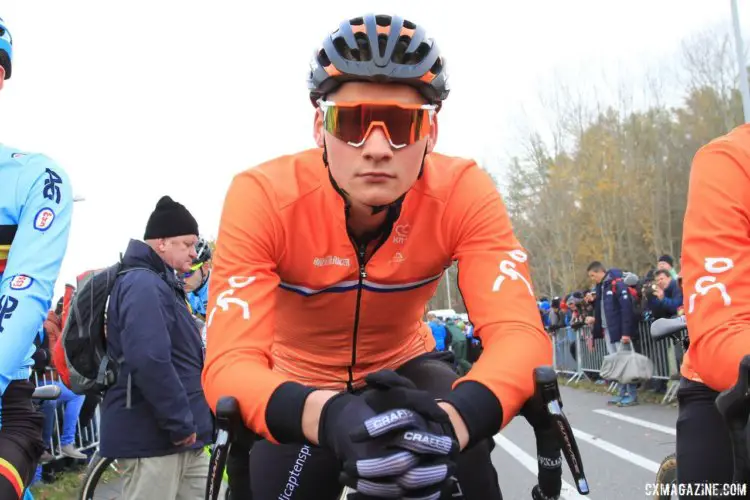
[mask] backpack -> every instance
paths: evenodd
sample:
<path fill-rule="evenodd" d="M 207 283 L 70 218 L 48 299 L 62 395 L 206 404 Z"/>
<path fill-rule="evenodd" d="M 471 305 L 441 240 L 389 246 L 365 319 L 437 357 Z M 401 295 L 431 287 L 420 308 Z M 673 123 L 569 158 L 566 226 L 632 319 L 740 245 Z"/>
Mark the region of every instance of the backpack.
<path fill-rule="evenodd" d="M 629 285 L 625 284 L 622 278 L 616 278 L 612 280 L 611 285 L 612 292 L 616 295 L 617 291 L 616 289 L 618 283 L 622 282 L 629 294 L 631 299 L 632 307 L 633 311 L 633 315 L 639 318 L 642 316 L 643 312 L 642 300 L 637 288 Z"/>
<path fill-rule="evenodd" d="M 106 334 L 106 314 L 110 294 L 118 277 L 131 271 L 141 269 L 153 272 L 149 269 L 136 267 L 125 268 L 121 261 L 111 267 L 80 275 L 77 289 L 70 302 L 70 306 L 59 344 L 64 354 L 64 367 L 62 371 L 67 372 L 67 381 L 63 375 L 63 380 L 74 393 L 81 395 L 99 395 L 111 387 L 116 381 L 122 358 L 113 361 L 107 353 Z"/>

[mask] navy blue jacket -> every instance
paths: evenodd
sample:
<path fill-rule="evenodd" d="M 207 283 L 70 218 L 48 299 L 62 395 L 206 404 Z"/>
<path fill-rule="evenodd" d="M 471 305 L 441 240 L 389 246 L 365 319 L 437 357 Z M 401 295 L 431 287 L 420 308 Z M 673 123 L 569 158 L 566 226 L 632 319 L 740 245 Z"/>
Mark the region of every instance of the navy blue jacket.
<path fill-rule="evenodd" d="M 654 295 L 649 296 L 648 301 L 648 307 L 652 312 L 655 319 L 672 317 L 677 315 L 677 311 L 683 304 L 683 293 L 676 279 L 672 279 L 669 286 L 664 291 L 664 297 L 661 301 Z"/>
<path fill-rule="evenodd" d="M 637 337 L 638 333 L 637 324 L 634 317 L 632 300 L 627 287 L 622 280 L 623 273 L 617 269 L 610 269 L 606 274 L 603 280 L 596 287 L 596 298 L 594 303 L 595 321 L 593 332 L 593 338 L 605 338 L 602 327 L 601 304 L 603 300 L 607 323 L 607 327 L 611 342 L 619 342 L 622 336 Z"/>
<path fill-rule="evenodd" d="M 107 391 L 101 406 L 101 455 L 113 458 L 140 458 L 170 455 L 188 448 L 173 445 L 197 432 L 197 442 L 190 448 L 199 448 L 211 442 L 213 433 L 213 418 L 204 396 L 201 381 L 204 354 L 200 334 L 187 307 L 185 293 L 174 272 L 150 247 L 141 241 L 131 240 L 123 259 L 124 267 L 144 267 L 151 270 L 134 270 L 118 277 L 111 294 L 107 315 L 107 333 L 108 353 L 114 359 L 123 358 L 116 384 Z"/>

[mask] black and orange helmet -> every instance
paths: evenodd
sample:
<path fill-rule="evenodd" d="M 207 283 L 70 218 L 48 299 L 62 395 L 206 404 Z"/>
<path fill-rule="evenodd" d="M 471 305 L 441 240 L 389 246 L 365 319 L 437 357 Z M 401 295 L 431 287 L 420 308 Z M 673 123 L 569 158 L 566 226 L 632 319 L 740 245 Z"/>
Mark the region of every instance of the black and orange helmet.
<path fill-rule="evenodd" d="M 401 83 L 413 86 L 431 103 L 440 105 L 447 97 L 449 92 L 445 62 L 434 40 L 426 37 L 424 28 L 398 16 L 366 14 L 365 16 L 343 21 L 337 30 L 327 36 L 313 58 L 308 83 L 311 100 L 316 107 L 318 99 L 333 91 L 341 84 L 348 81 L 365 81 L 387 83 Z"/>

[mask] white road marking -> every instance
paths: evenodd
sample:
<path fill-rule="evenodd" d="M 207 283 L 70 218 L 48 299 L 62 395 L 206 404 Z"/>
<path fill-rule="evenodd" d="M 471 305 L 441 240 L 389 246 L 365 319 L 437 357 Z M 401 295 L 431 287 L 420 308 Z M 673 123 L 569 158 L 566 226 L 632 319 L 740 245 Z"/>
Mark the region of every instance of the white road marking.
<path fill-rule="evenodd" d="M 602 409 L 596 409 L 592 411 L 594 412 L 609 417 L 660 432 L 674 436 L 676 436 L 676 429 L 633 417 Z"/>
<path fill-rule="evenodd" d="M 577 429 L 573 429 L 574 435 L 577 439 L 588 443 L 634 464 L 647 470 L 653 473 L 657 472 L 659 468 L 659 464 L 633 452 L 627 450 L 609 442 Z"/>

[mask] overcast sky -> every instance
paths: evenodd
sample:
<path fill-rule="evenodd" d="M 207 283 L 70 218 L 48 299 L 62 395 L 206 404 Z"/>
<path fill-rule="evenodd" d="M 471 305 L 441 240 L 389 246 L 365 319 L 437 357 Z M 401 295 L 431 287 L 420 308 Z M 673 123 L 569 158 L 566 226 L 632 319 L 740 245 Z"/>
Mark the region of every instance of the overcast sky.
<path fill-rule="evenodd" d="M 309 58 L 324 36 L 342 20 L 369 11 L 398 14 L 425 26 L 447 57 L 452 93 L 440 114 L 439 152 L 478 159 L 502 180 L 509 156 L 521 152 L 519 137 L 544 116 L 538 98 L 561 83 L 585 90 L 596 79 L 613 88 L 625 82 L 637 92 L 644 73 L 679 63 L 680 42 L 693 33 L 731 23 L 729 0 L 527 1 L 519 2 L 416 0 L 285 2 L 141 0 L 0 0 L 0 12 L 14 36 L 14 75 L 0 94 L 0 141 L 8 146 L 42 152 L 55 159 L 71 176 L 75 192 L 86 197 L 86 202 L 76 203 L 72 235 L 57 291 L 80 271 L 113 263 L 132 237 L 141 238 L 148 217 L 159 197 L 167 193 L 187 206 L 196 217 L 204 235 L 215 236 L 225 193 L 233 174 L 267 159 L 315 146 L 312 137 L 313 109 L 307 97 L 305 81 Z M 739 0 L 741 23 L 746 42 L 750 37 L 750 0 Z M 679 99 L 679 89 L 671 85 L 669 99 Z"/>

